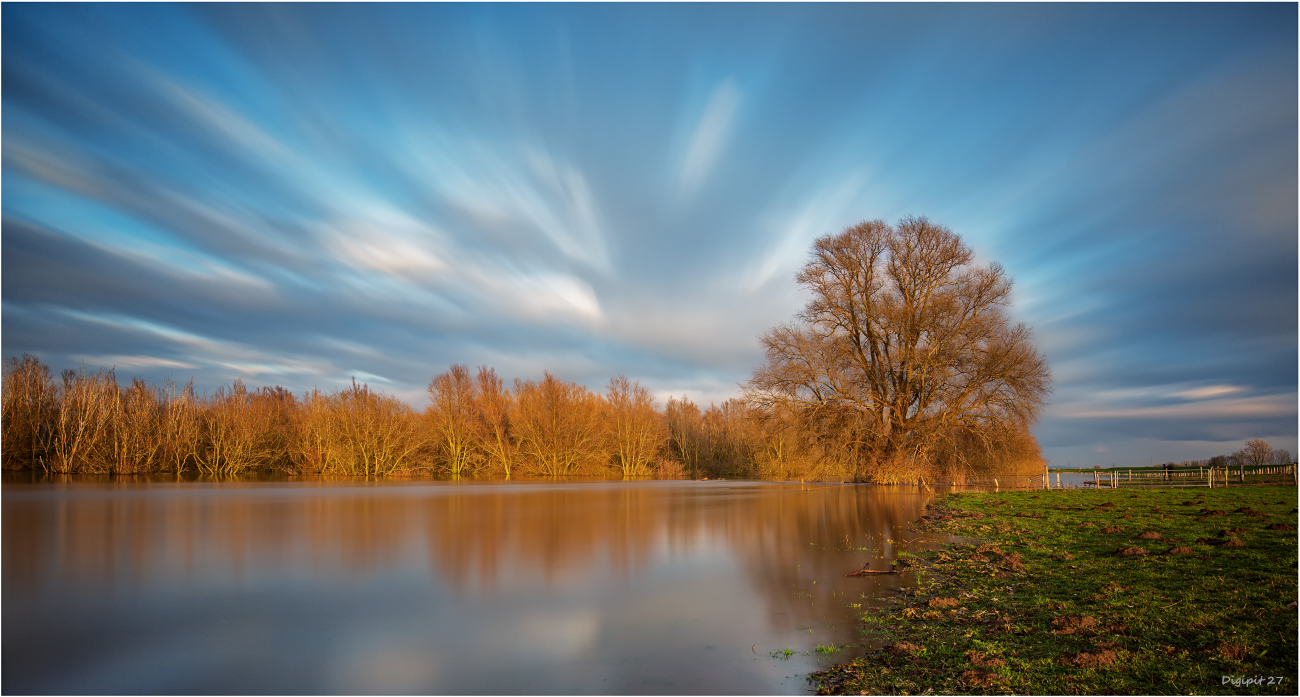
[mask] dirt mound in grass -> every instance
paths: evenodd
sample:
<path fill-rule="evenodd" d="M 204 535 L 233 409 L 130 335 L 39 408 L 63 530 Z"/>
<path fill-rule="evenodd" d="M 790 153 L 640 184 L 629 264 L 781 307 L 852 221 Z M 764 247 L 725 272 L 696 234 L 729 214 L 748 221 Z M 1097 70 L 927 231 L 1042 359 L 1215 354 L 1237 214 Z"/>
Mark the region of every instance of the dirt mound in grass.
<path fill-rule="evenodd" d="M 1193 550 L 1189 547 L 1185 546 L 1180 546 L 1170 549 L 1166 554 L 1173 555 L 1180 555 L 1193 554 Z"/>
<path fill-rule="evenodd" d="M 960 675 L 960 680 L 968 685 L 975 687 L 984 688 L 991 687 L 1003 679 L 997 674 L 989 671 L 967 670 Z"/>
<path fill-rule="evenodd" d="M 1225 516 L 1227 515 L 1226 511 L 1222 510 L 1211 510 L 1202 508 L 1199 512 L 1204 515 L 1209 516 Z"/>
<path fill-rule="evenodd" d="M 1052 556 L 1051 558 L 1056 561 L 1067 561 L 1074 560 L 1076 557 L 1072 554 L 1068 552 L 1064 552 Z"/>
<path fill-rule="evenodd" d="M 1219 538 L 1231 537 L 1235 537 L 1246 533 L 1248 531 L 1243 528 L 1237 527 L 1238 528 L 1222 529 L 1218 534 Z"/>
<path fill-rule="evenodd" d="M 1121 527 L 1115 526 L 1107 526 L 1102 529 L 1103 533 L 1113 534 L 1117 533 L 1121 533 L 1125 530 Z"/>
<path fill-rule="evenodd" d="M 1082 522 L 1084 523 L 1080 523 L 1078 527 L 1082 528 L 1087 527 L 1096 527 L 1095 523 L 1089 522 Z"/>
<path fill-rule="evenodd" d="M 1211 652 L 1223 658 L 1230 660 L 1239 661 L 1245 659 L 1249 653 L 1248 648 L 1242 644 L 1225 642 L 1224 641 L 1212 648 Z"/>
<path fill-rule="evenodd" d="M 1075 634 L 1082 631 L 1090 630 L 1098 626 L 1098 622 L 1095 617 L 1088 615 L 1068 615 L 1066 616 L 1058 617 L 1052 620 L 1052 625 L 1058 628 L 1052 632 L 1059 636 L 1066 636 Z"/>
<path fill-rule="evenodd" d="M 1246 547 L 1247 543 L 1235 537 L 1230 539 L 1221 546 L 1226 547 Z"/>
<path fill-rule="evenodd" d="M 978 668 L 995 668 L 1005 666 L 1006 662 L 1004 659 L 993 657 L 981 652 L 971 651 L 967 651 L 966 654 L 967 659 L 970 663 Z"/>
<path fill-rule="evenodd" d="M 1147 550 L 1134 546 L 1120 548 L 1116 553 L 1117 556 L 1144 556 L 1148 554 Z"/>
<path fill-rule="evenodd" d="M 1118 659 L 1117 654 L 1111 650 L 1105 650 L 1094 653 L 1082 652 L 1067 659 L 1068 663 L 1083 668 L 1092 668 L 1114 664 Z"/>
<path fill-rule="evenodd" d="M 908 642 L 899 642 L 885 649 L 887 652 L 896 657 L 909 657 L 923 652 L 925 648 Z"/>
<path fill-rule="evenodd" d="M 1288 524 L 1278 523 L 1267 525 L 1266 529 L 1270 530 L 1281 531 L 1291 531 L 1295 529 Z"/>
<path fill-rule="evenodd" d="M 1156 532 L 1152 531 L 1144 531 L 1137 537 L 1140 539 L 1154 540 L 1158 540 L 1163 539 L 1162 535 Z"/>

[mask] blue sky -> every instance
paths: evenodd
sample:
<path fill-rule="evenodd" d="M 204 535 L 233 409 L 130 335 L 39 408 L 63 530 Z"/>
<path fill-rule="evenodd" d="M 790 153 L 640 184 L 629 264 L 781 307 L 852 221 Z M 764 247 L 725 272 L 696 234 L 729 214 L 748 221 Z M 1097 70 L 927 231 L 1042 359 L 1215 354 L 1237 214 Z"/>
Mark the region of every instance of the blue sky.
<path fill-rule="evenodd" d="M 1297 451 L 1297 9 L 1295 4 L 724 5 L 83 5 L 6 3 L 3 7 L 3 354 L 35 353 L 53 367 L 115 365 L 120 376 L 190 378 L 204 391 L 236 379 L 300 390 L 364 380 L 423 409 L 428 381 L 452 363 L 493 365 L 504 377 L 538 378 L 544 369 L 599 390 L 616 374 L 706 404 L 732 397 L 762 359 L 757 338 L 808 300 L 792 279 L 814 239 L 865 219 L 924 215 L 955 230 L 984 260 L 1002 263 L 1016 282 L 1015 316 L 1031 325 L 1055 375 L 1055 390 L 1035 433 L 1054 465 L 1139 464 L 1228 453 L 1252 436 Z"/>

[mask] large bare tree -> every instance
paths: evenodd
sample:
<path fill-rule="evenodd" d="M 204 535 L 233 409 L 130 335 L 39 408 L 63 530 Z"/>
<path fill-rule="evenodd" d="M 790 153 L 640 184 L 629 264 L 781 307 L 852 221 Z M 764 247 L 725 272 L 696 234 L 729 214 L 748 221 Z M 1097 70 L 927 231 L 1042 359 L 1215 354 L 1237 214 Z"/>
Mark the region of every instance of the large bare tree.
<path fill-rule="evenodd" d="M 975 264 L 974 254 L 953 232 L 924 218 L 907 217 L 894 226 L 876 219 L 815 240 L 810 259 L 796 278 L 813 296 L 795 322 L 774 327 L 762 339 L 767 359 L 748 383 L 747 397 L 759 408 L 797 413 L 802 423 L 822 439 L 824 449 L 856 461 L 860 476 L 891 482 L 923 475 L 939 460 L 964 462 L 972 446 L 983 450 L 982 457 L 1005 445 L 1012 434 L 1025 434 L 1037 415 L 1051 386 L 1047 363 L 1032 344 L 1030 329 L 1008 317 L 1012 283 L 998 264 Z"/>

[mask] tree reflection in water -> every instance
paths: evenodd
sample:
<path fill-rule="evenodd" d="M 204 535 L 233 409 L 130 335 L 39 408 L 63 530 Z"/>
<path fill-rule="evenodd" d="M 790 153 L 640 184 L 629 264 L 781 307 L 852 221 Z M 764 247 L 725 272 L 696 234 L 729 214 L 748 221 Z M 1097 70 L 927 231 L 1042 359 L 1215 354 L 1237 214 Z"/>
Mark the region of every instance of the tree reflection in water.
<path fill-rule="evenodd" d="M 907 522 L 919 516 L 925 500 L 909 488 L 721 481 L 375 482 L 321 481 L 196 483 L 71 481 L 22 484 L 9 479 L 3 489 L 4 672 L 9 687 L 21 692 L 205 691 L 252 692 L 584 692 L 787 693 L 805 690 L 800 674 L 816 666 L 813 646 L 861 642 L 850 602 L 869 608 L 882 588 L 908 582 L 908 577 L 845 578 L 868 560 L 878 569 L 908 544 Z M 160 669 L 147 648 L 178 640 L 189 660 Z M 115 665 L 107 665 L 86 633 L 114 646 Z M 768 655 L 789 647 L 797 653 L 788 663 Z"/>

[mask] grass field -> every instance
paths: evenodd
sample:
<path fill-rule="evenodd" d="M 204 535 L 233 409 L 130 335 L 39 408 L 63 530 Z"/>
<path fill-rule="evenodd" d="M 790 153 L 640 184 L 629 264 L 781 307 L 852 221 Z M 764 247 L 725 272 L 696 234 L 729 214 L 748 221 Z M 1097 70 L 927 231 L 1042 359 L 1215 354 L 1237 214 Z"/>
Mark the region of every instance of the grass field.
<path fill-rule="evenodd" d="M 854 661 L 810 676 L 821 694 L 1297 694 L 1297 500 L 1295 487 L 1251 487 L 1234 489 L 1058 491 L 951 494 L 937 501 L 916 528 L 959 535 L 974 541 L 907 561 L 915 566 L 919 583 L 883 612 L 862 616 L 864 630 L 885 640 L 886 646 Z"/>

